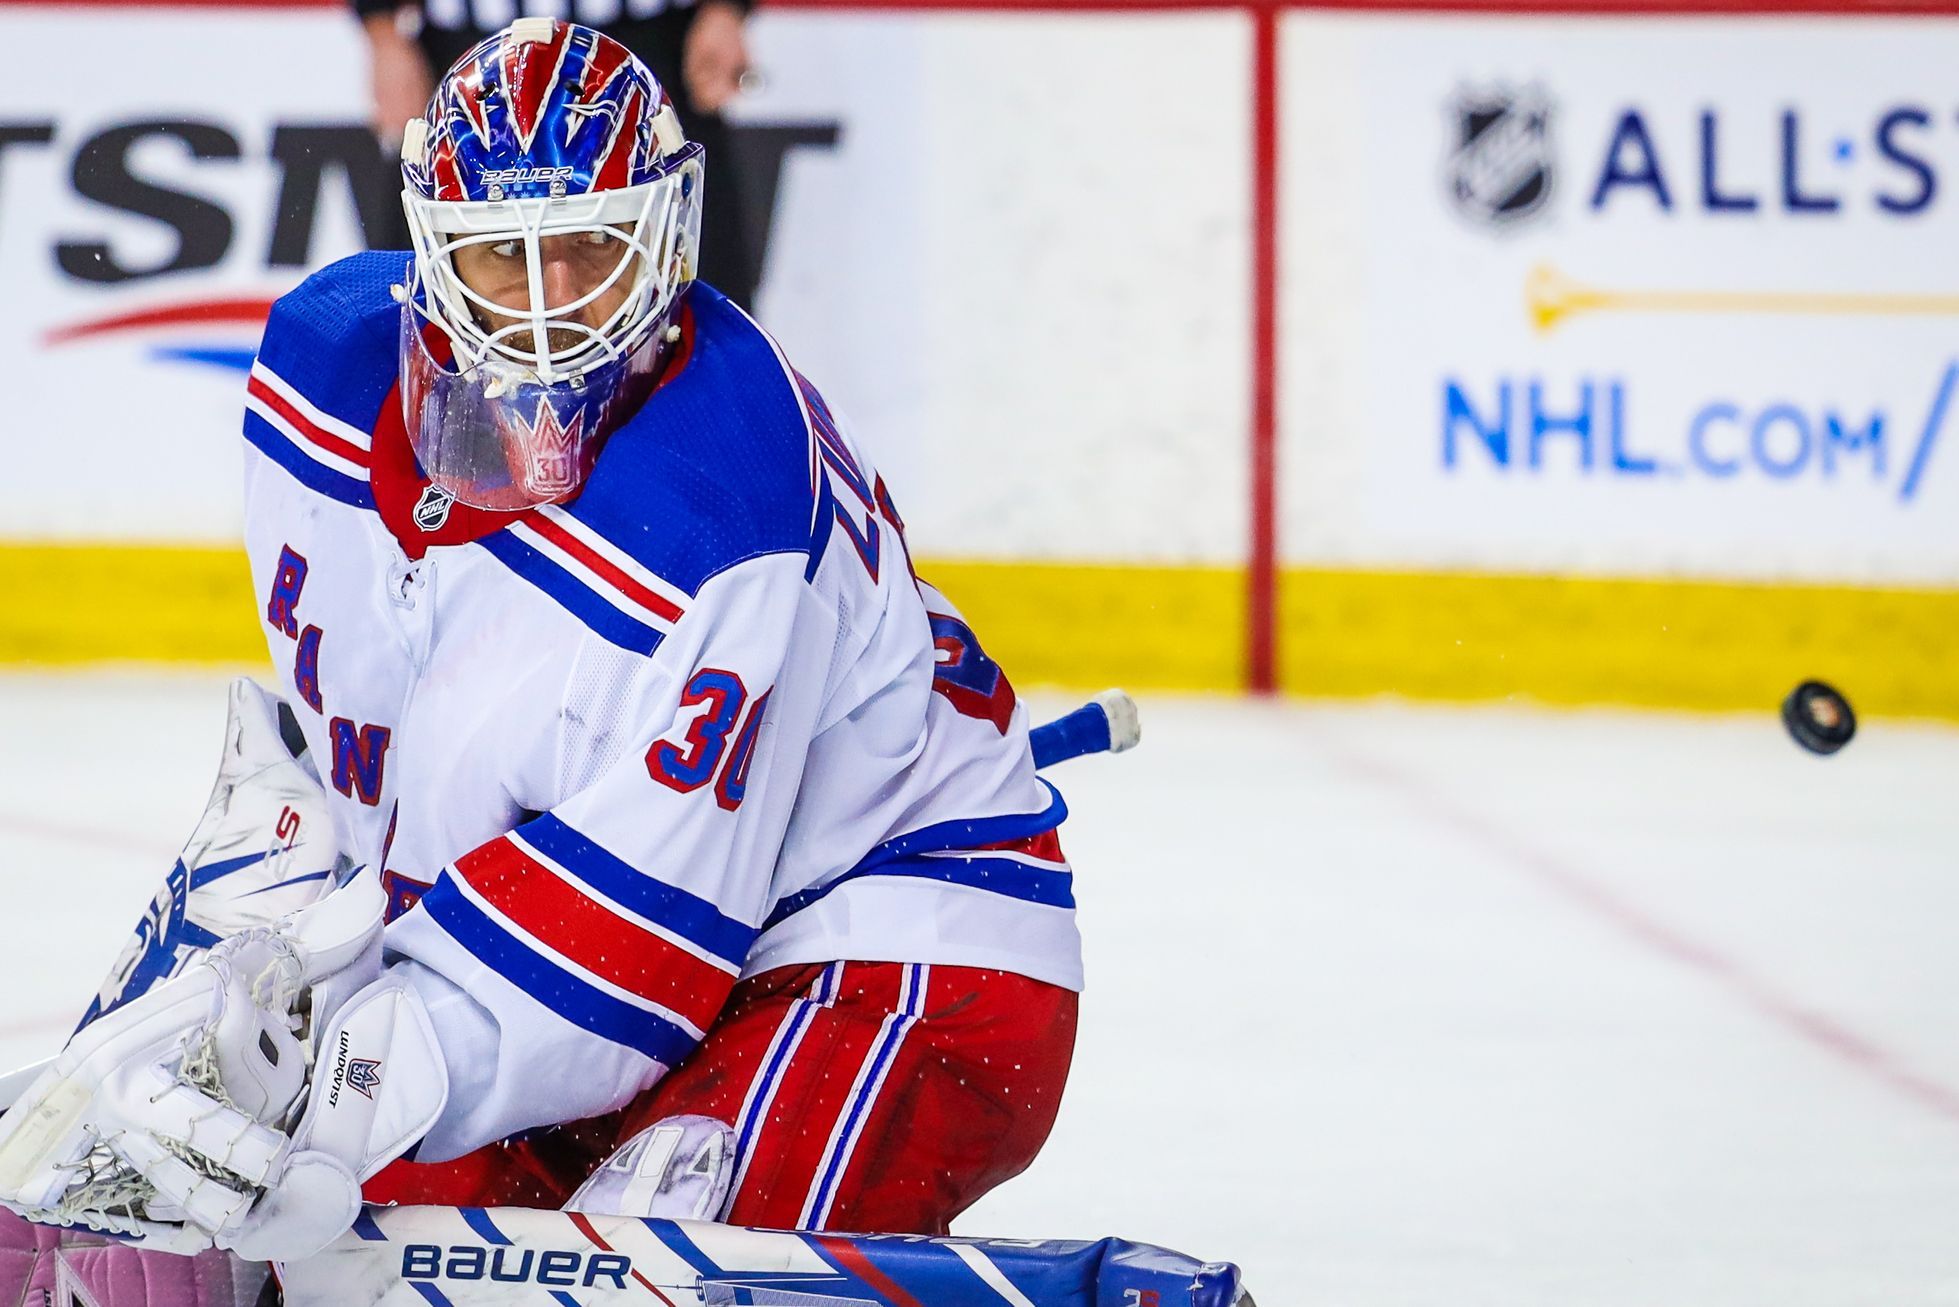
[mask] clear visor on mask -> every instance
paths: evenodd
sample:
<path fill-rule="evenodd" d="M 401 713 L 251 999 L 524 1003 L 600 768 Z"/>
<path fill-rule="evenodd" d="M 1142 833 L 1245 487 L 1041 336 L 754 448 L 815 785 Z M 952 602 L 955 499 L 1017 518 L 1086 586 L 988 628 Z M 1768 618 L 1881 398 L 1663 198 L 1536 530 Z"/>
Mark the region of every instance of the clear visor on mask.
<path fill-rule="evenodd" d="M 647 394 L 661 355 L 656 342 L 583 371 L 576 377 L 547 384 L 528 366 L 490 359 L 460 373 L 436 356 L 423 320 L 412 304 L 404 307 L 401 322 L 401 353 L 404 408 L 411 448 L 429 481 L 466 505 L 501 511 L 517 511 L 568 498 L 584 483 L 604 438 Z"/>

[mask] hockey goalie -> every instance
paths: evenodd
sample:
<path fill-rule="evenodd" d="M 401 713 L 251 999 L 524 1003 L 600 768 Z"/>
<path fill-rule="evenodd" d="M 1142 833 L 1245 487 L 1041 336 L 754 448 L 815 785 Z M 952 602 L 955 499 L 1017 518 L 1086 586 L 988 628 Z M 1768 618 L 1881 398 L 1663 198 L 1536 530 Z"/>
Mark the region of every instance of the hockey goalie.
<path fill-rule="evenodd" d="M 705 166 L 652 73 L 608 37 L 555 19 L 522 19 L 464 56 L 405 134 L 402 164 L 414 255 L 362 254 L 320 272 L 275 305 L 250 381 L 245 426 L 247 548 L 279 694 L 235 687 L 225 773 L 199 833 L 80 1032 L 0 1121 L 0 1203 L 33 1221 L 109 1232 L 126 1249 L 304 1266 L 366 1234 L 369 1204 L 578 1212 L 792 1230 L 938 1235 L 983 1193 L 1027 1167 L 1051 1129 L 1071 1060 L 1081 968 L 1059 795 L 1036 772 L 1025 708 L 956 609 L 913 572 L 895 499 L 818 391 L 740 308 L 694 278 Z M 196 1302 L 242 1296 L 234 1277 Z"/>

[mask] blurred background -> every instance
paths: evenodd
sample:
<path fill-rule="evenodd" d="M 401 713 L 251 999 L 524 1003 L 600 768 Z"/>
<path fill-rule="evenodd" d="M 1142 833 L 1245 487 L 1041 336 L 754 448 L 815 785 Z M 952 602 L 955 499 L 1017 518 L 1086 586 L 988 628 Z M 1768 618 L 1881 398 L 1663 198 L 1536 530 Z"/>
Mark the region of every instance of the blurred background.
<path fill-rule="evenodd" d="M 755 312 L 856 423 L 898 493 L 921 554 L 1023 681 L 1153 687 L 1742 708 L 1772 703 L 1801 676 L 1838 677 L 1868 712 L 1957 715 L 1958 455 L 1940 449 L 1951 414 L 1959 135 L 1952 23 L 1907 5 L 1703 3 L 1273 5 L 789 0 L 751 18 L 746 43 L 761 85 L 713 120 L 722 279 L 759 282 Z M 9 69 L 0 93 L 0 346 L 28 379 L 8 407 L 0 584 L 27 598 L 0 619 L 0 656 L 13 661 L 257 657 L 238 559 L 234 447 L 241 379 L 269 300 L 333 257 L 398 238 L 394 169 L 371 139 L 370 47 L 354 14 L 333 2 L 0 6 Z M 476 0 L 491 23 L 515 0 Z"/>
<path fill-rule="evenodd" d="M 1953 4 L 1835 0 L 1193 2 L 1134 0 L 766 0 L 745 22 L 752 87 L 720 109 L 708 204 L 731 206 L 758 317 L 855 427 L 894 490 L 922 570 L 962 606 L 994 656 L 1052 711 L 1110 683 L 1142 692 L 1148 743 L 1068 773 L 1092 979 L 1078 1079 L 1048 1158 L 966 1221 L 969 1233 L 1139 1236 L 1245 1262 L 1262 1299 L 1353 1302 L 1959 1303 L 1959 1047 L 1949 999 L 1959 981 L 1959 328 L 1959 17 Z M 337 2 L 0 4 L 0 353 L 13 367 L 0 427 L 0 874 L 21 896 L 0 937 L 30 978 L 0 1037 L 10 1061 L 54 1040 L 195 817 L 220 729 L 223 672 L 265 662 L 241 555 L 236 445 L 245 373 L 270 300 L 336 256 L 393 240 L 395 176 L 373 136 L 372 30 Z M 1782 695 L 1810 676 L 1839 684 L 1867 725 L 1828 762 L 1797 752 L 1774 719 Z M 84 869 L 99 903 L 27 869 Z"/>

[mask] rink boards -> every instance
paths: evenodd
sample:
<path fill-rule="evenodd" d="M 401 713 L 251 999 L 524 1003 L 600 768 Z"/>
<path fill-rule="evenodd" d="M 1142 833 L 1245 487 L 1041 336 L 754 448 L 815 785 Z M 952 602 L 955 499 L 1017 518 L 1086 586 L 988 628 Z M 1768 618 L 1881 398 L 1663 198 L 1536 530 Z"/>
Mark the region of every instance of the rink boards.
<path fill-rule="evenodd" d="M 1257 80 L 1262 9 L 965 11 L 900 2 L 838 11 L 771 6 L 754 31 L 767 86 L 739 111 L 771 211 L 761 316 L 857 427 L 893 487 L 927 571 L 971 613 L 995 655 L 1027 682 L 1234 689 L 1261 629 L 1276 632 L 1278 683 L 1298 692 L 1736 707 L 1771 701 L 1805 675 L 1846 680 L 1869 711 L 1954 716 L 1959 484 L 1947 424 L 1959 421 L 1959 352 L 1951 346 L 1959 247 L 1947 238 L 1959 136 L 1946 88 L 1959 21 L 1878 14 L 1401 13 L 1304 7 L 1276 10 L 1275 83 Z M 0 552 L 0 661 L 256 661 L 252 600 L 222 543 L 237 531 L 236 434 L 243 374 L 267 301 L 316 265 L 357 246 L 377 198 L 348 184 L 363 81 L 357 35 L 336 7 L 0 8 L 10 38 L 96 50 L 101 75 L 77 80 L 51 60 L 0 87 L 0 275 L 13 297 L 0 342 L 37 380 L 14 400 Z M 1264 317 L 1254 267 L 1268 189 L 1277 287 Z M 1273 583 L 1257 580 L 1260 540 L 1272 547 Z"/>

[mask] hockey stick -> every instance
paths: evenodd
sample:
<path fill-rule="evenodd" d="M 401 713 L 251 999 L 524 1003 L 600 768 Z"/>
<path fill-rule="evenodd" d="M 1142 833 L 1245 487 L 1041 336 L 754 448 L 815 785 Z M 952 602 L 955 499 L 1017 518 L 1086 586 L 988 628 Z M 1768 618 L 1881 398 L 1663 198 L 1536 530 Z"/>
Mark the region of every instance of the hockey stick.
<path fill-rule="evenodd" d="M 1126 751 L 1140 742 L 1141 730 L 1137 704 L 1125 691 L 1114 689 L 1104 692 L 1082 707 L 1030 731 L 1030 741 L 1037 769 L 1043 769 L 1063 761 L 1093 753 Z"/>
<path fill-rule="evenodd" d="M 1140 740 L 1140 723 L 1137 705 L 1127 693 L 1118 689 L 1105 691 L 1085 705 L 1030 731 L 1030 741 L 1037 769 L 1043 769 L 1074 758 L 1101 752 L 1119 753 L 1134 747 Z M 12 1107 L 54 1059 L 50 1057 L 0 1075 L 0 1113 Z"/>

